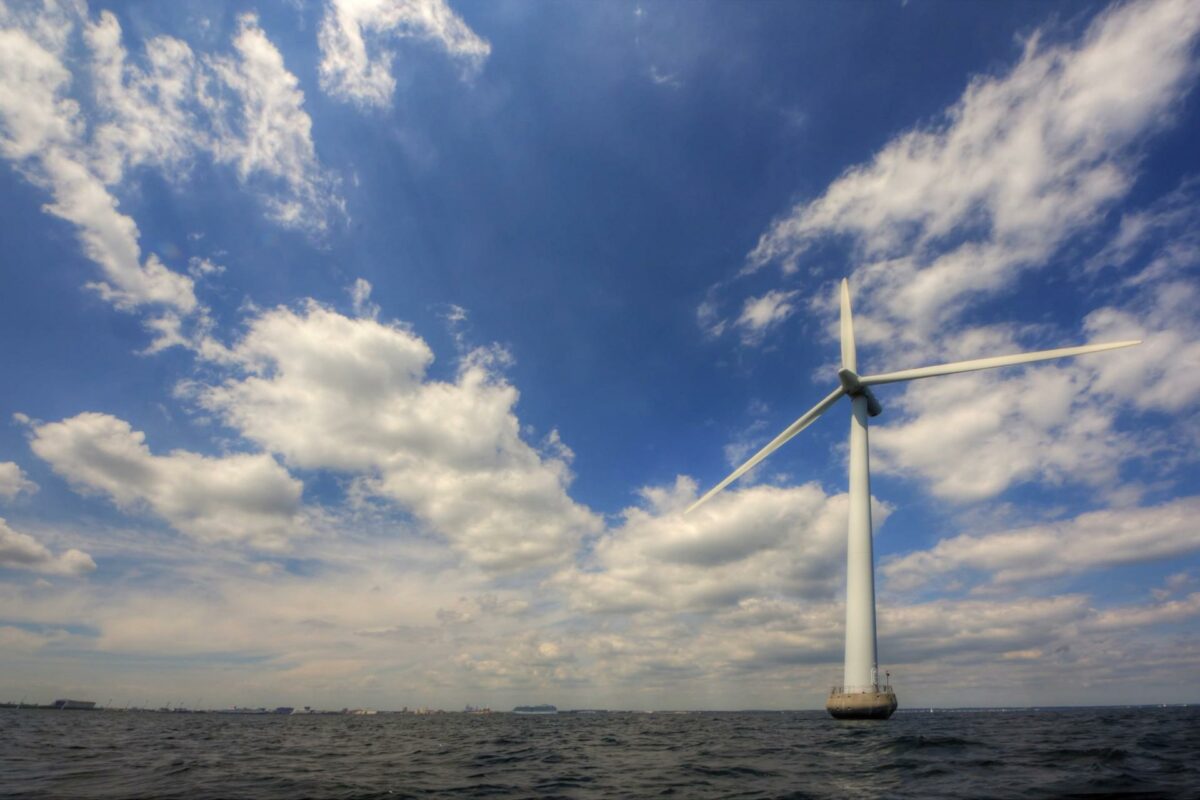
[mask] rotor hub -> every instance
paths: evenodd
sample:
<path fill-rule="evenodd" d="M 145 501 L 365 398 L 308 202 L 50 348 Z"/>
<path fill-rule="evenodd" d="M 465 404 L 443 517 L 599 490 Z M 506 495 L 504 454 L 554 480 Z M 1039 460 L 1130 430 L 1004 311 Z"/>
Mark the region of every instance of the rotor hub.
<path fill-rule="evenodd" d="M 882 413 L 882 406 L 868 386 L 864 385 L 857 373 L 848 368 L 843 368 L 838 371 L 839 380 L 845 393 L 852 398 L 861 396 L 866 398 L 867 402 L 868 416 L 875 417 Z"/>

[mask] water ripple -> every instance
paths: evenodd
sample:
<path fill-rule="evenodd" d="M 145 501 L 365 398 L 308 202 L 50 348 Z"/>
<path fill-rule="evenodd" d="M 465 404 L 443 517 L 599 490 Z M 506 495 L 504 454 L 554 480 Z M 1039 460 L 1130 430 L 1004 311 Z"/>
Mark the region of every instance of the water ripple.
<path fill-rule="evenodd" d="M 0 710 L 0 798 L 330 798 L 531 797 L 832 798 L 1195 798 L 1200 799 L 1200 710 L 1177 709 L 1094 709 L 974 713 L 899 714 L 886 723 L 834 721 L 819 713 L 590 714 L 527 718 L 505 715 L 244 717 L 139 713 Z"/>

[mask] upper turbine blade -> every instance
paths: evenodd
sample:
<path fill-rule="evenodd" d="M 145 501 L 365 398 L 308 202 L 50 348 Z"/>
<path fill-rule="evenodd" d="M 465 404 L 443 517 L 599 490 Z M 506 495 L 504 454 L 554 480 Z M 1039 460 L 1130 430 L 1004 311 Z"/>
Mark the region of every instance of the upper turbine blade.
<path fill-rule="evenodd" d="M 1127 347 L 1140 344 L 1140 340 L 1135 340 L 1101 344 L 1089 345 L 978 359 L 861 377 L 860 382 L 864 385 L 873 385 L 945 375 L 1027 363 Z"/>
<path fill-rule="evenodd" d="M 685 513 L 689 513 L 715 495 L 732 482 L 740 477 L 813 422 L 844 394 L 844 388 L 838 387 L 824 399 L 794 422 L 767 445 L 689 507 Z"/>
<path fill-rule="evenodd" d="M 842 367 L 857 373 L 856 354 L 848 279 L 843 278 L 840 291 L 840 336 L 842 363 Z"/>

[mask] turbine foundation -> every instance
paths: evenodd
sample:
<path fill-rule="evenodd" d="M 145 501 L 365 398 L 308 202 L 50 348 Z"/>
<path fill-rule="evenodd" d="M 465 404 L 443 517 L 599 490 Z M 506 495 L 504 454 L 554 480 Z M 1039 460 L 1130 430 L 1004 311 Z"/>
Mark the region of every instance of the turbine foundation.
<path fill-rule="evenodd" d="M 898 705 L 896 695 L 890 685 L 880 686 L 876 685 L 864 691 L 842 691 L 843 687 L 837 686 L 832 689 L 825 708 L 832 717 L 839 719 L 873 719 L 886 720 L 894 713 Z"/>

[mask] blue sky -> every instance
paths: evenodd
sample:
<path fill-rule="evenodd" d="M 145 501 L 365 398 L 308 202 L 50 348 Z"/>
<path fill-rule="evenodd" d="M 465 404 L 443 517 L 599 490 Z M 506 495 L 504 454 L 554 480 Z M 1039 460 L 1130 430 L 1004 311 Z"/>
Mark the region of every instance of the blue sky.
<path fill-rule="evenodd" d="M 1200 130 L 1198 11 L 1193 3 L 474 3 L 431 0 L 303 3 L 4 2 L 0 2 L 0 387 L 0 697 L 85 696 L 114 702 L 402 707 L 525 703 L 644 708 L 818 707 L 841 671 L 847 409 L 837 409 L 693 516 L 682 509 L 834 387 L 837 281 L 850 277 L 864 373 L 1070 344 L 1141 338 L 1138 349 L 884 388 L 872 439 L 881 668 L 891 669 L 903 706 L 1193 701 L 1200 612 L 1198 489 Z"/>

